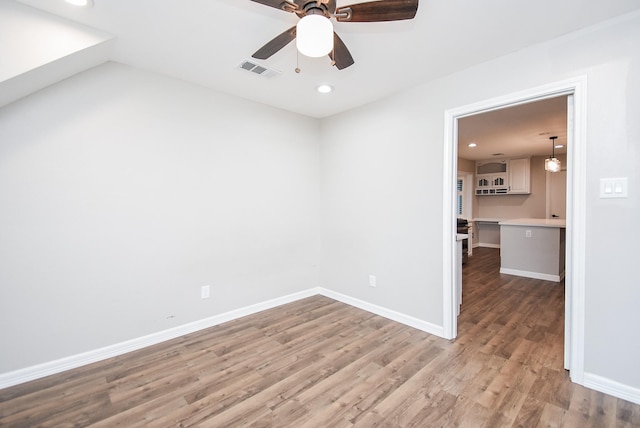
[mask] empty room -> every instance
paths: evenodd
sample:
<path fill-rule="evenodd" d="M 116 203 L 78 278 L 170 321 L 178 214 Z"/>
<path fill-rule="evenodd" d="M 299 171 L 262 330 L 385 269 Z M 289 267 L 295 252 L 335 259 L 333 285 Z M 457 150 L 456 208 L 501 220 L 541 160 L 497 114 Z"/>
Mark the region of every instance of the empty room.
<path fill-rule="evenodd" d="M 640 4 L 634 0 L 452 3 L 426 0 L 333 1 L 211 0 L 176 1 L 76 0 L 0 0 L 0 426 L 424 427 L 443 426 L 640 426 L 640 342 L 635 331 L 640 322 L 640 290 L 633 248 L 640 240 L 635 224 L 640 216 Z M 466 157 L 465 125 L 475 117 L 548 104 L 561 99 L 562 125 L 541 122 L 510 137 L 508 144 L 526 144 L 527 151 L 510 153 L 507 146 Z M 507 244 L 523 247 L 551 229 L 561 237 L 561 273 L 531 277 L 529 268 L 508 266 Z M 547 164 L 561 161 L 563 200 L 549 212 L 549 182 L 559 176 Z M 457 185 L 461 170 L 470 189 L 466 198 L 474 208 L 462 216 Z M 520 233 L 510 241 L 491 241 L 491 227 Z M 455 217 L 468 219 L 471 227 L 461 232 Z M 479 139 L 477 151 L 495 142 Z"/>

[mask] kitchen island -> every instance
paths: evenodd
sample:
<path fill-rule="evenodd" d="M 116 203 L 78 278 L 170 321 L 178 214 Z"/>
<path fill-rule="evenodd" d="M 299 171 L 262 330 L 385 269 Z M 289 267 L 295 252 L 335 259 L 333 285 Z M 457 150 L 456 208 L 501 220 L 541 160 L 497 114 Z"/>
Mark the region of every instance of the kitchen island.
<path fill-rule="evenodd" d="M 500 221 L 500 246 L 501 262 L 500 273 L 558 282 L 563 280 L 565 273 L 565 251 L 566 219 L 546 219 L 525 218 Z"/>

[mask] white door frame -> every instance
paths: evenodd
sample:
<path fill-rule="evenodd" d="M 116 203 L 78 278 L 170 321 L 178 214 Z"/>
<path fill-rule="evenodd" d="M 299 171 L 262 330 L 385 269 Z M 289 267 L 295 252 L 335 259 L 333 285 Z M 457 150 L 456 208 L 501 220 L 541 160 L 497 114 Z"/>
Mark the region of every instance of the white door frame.
<path fill-rule="evenodd" d="M 584 372 L 585 253 L 586 219 L 586 142 L 587 80 L 585 75 L 574 78 L 445 111 L 444 127 L 443 198 L 443 336 L 448 339 L 454 339 L 457 334 L 456 287 L 457 275 L 454 263 L 455 259 L 456 208 L 454 191 L 457 175 L 457 161 L 458 119 L 480 113 L 565 95 L 572 95 L 574 103 L 573 117 L 568 118 L 568 138 L 573 140 L 567 146 L 567 163 L 571 166 L 567 179 L 567 243 L 565 287 L 565 368 L 571 371 L 570 375 L 573 382 L 583 384 Z"/>

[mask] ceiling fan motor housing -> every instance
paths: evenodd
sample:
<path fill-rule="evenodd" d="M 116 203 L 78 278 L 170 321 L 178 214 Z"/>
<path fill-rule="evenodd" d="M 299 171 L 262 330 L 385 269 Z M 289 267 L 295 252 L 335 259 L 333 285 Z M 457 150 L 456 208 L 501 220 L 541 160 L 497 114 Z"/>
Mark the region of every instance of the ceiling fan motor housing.
<path fill-rule="evenodd" d="M 298 10 L 295 13 L 301 18 L 307 15 L 317 14 L 321 14 L 328 18 L 331 18 L 335 12 L 336 6 L 336 0 L 322 0 L 318 1 L 300 0 L 294 0 L 294 3 L 298 6 Z"/>

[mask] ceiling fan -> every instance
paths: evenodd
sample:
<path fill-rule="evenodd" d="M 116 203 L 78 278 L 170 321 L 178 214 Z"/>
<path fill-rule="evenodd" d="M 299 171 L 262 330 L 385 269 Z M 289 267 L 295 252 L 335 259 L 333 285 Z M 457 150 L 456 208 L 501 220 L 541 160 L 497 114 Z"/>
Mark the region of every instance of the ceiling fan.
<path fill-rule="evenodd" d="M 414 18 L 418 7 L 418 0 L 384 0 L 372 1 L 344 6 L 336 7 L 336 0 L 251 0 L 255 2 L 295 14 L 301 19 L 313 16 L 324 17 L 327 23 L 333 17 L 339 22 L 376 22 L 405 20 Z M 298 31 L 298 26 L 293 26 L 267 43 L 252 55 L 255 59 L 267 59 L 283 48 L 297 37 Z M 336 67 L 341 70 L 354 64 L 354 60 L 346 46 L 339 36 L 334 32 L 331 25 L 330 30 L 334 35 L 328 55 Z M 323 53 L 320 57 L 328 54 Z M 297 44 L 300 46 L 300 39 Z"/>

